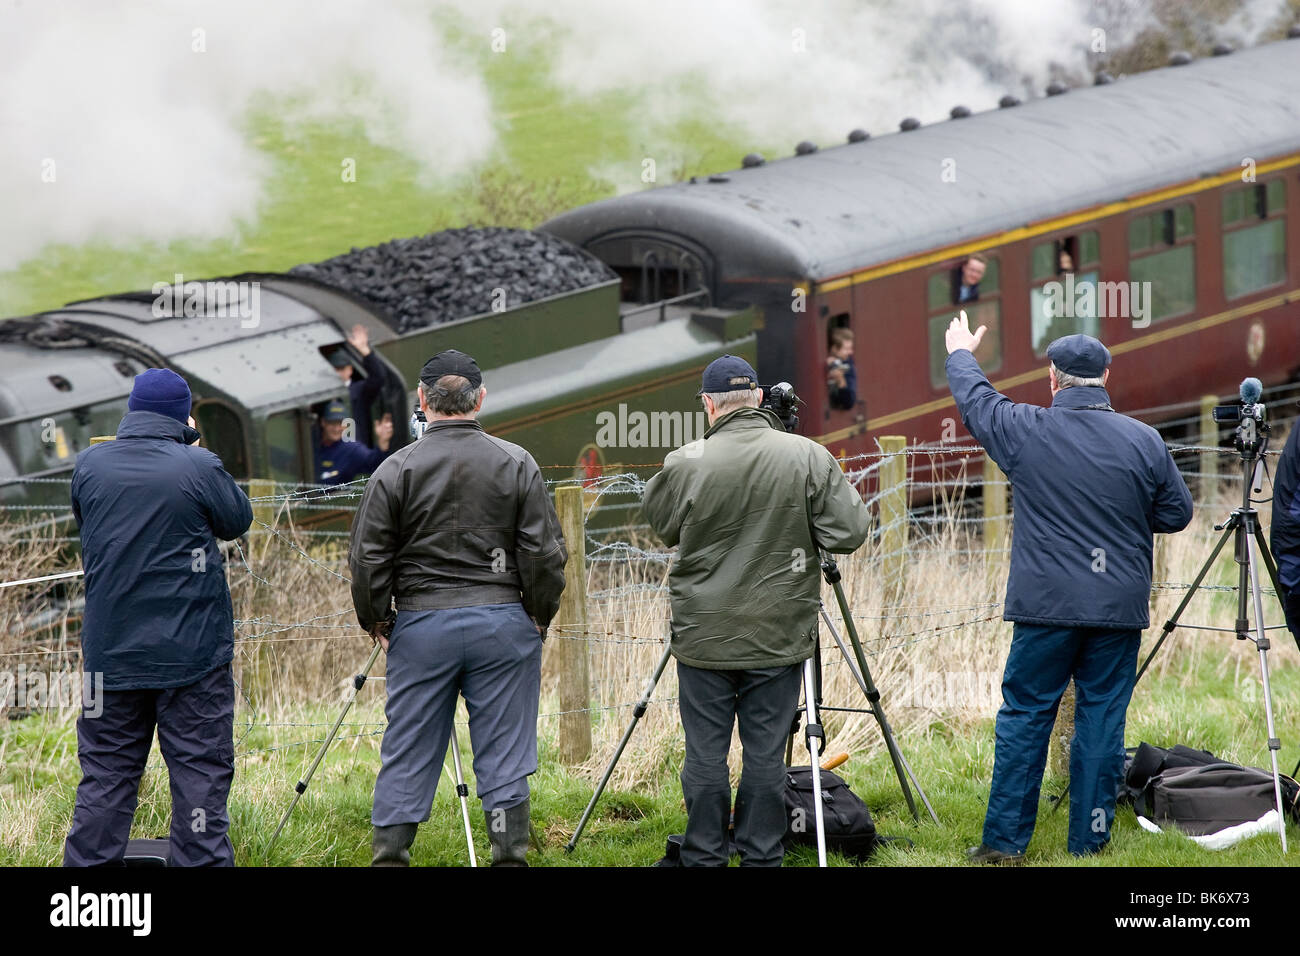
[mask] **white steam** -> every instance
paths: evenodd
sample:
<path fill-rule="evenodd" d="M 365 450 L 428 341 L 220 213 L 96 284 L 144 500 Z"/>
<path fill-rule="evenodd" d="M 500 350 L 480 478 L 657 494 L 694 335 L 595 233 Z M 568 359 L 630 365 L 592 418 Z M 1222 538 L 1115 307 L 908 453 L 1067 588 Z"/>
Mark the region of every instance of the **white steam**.
<path fill-rule="evenodd" d="M 1155 0 L 510 0 L 133 0 L 0 0 L 0 271 L 38 255 L 46 244 L 237 237 L 241 225 L 255 223 L 273 161 L 247 135 L 250 110 L 269 104 L 292 105 L 292 120 L 344 118 L 359 122 L 370 140 L 413 156 L 430 184 L 473 168 L 491 156 L 500 124 L 479 67 L 494 38 L 506 44 L 501 57 L 522 49 L 552 66 L 546 81 L 574 99 L 616 91 L 634 104 L 629 115 L 609 118 L 645 142 L 665 142 L 672 124 L 687 117 L 723 124 L 758 144 L 839 143 L 853 127 L 888 133 L 907 115 L 933 122 L 958 104 L 987 110 L 1005 93 L 1039 96 L 1052 78 L 1087 82 L 1097 58 L 1098 27 L 1111 51 L 1148 29 L 1163 30 L 1159 15 L 1178 8 Z M 1201 36 L 1248 46 L 1285 16 L 1286 0 L 1247 0 L 1221 25 L 1205 24 Z M 638 170 L 639 157 L 605 156 L 598 169 Z M 335 171 L 344 157 L 320 156 Z M 450 41 L 439 23 L 458 27 Z"/>

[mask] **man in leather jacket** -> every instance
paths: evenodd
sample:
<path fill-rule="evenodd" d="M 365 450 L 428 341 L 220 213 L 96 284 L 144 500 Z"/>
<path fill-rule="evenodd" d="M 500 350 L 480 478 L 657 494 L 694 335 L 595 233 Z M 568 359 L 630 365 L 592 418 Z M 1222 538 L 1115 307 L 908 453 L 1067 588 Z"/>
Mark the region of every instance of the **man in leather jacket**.
<path fill-rule="evenodd" d="M 382 462 L 369 480 L 353 524 L 349 557 L 357 622 L 388 650 L 386 721 L 372 815 L 374 865 L 407 865 L 418 823 L 428 819 L 451 732 L 458 693 L 466 698 L 477 788 L 487 819 L 494 865 L 524 865 L 529 833 L 529 775 L 538 769 L 536 736 L 542 640 L 561 599 L 567 555 L 557 516 L 536 462 L 523 448 L 487 434 L 475 419 L 486 394 L 478 366 L 468 355 L 449 349 L 429 359 L 420 375 L 419 402 L 430 424 L 423 436 Z"/>

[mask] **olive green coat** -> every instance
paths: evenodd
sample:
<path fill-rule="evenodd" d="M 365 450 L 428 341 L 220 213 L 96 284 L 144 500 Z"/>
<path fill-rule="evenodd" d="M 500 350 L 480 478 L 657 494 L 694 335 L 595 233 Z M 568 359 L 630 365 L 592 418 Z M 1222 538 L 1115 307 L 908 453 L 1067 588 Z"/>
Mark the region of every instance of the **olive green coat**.
<path fill-rule="evenodd" d="M 856 490 L 848 483 L 834 457 L 822 446 L 806 438 L 785 432 L 776 416 L 765 410 L 744 407 L 720 417 L 702 438 L 668 454 L 662 471 L 647 483 L 642 505 L 645 518 L 666 545 L 679 547 L 669 577 L 672 617 L 672 653 L 683 664 L 708 669 L 748 669 L 774 667 L 801 662 L 812 654 L 817 633 L 821 574 L 812 527 L 820 546 L 835 553 L 850 553 L 863 543 L 869 530 L 869 511 Z"/>

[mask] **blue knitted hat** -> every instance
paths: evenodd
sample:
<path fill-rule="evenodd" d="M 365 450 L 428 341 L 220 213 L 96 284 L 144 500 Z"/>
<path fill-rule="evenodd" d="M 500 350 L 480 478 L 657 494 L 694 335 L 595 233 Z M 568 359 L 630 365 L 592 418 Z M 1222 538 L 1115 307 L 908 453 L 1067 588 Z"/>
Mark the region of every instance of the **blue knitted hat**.
<path fill-rule="evenodd" d="M 128 409 L 134 411 L 140 410 L 149 411 L 169 416 L 183 424 L 187 424 L 192 402 L 190 390 L 184 379 L 169 369 L 150 368 L 135 376 L 132 390 L 128 400 Z"/>

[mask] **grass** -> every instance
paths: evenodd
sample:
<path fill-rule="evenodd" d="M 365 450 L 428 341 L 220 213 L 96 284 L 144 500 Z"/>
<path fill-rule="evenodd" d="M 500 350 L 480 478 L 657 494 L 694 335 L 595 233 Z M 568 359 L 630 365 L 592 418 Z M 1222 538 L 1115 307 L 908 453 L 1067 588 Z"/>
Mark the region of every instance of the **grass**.
<path fill-rule="evenodd" d="M 1005 554 L 982 555 L 968 525 L 952 522 L 909 547 L 909 594 L 927 603 L 901 607 L 884 601 L 881 544 L 872 541 L 842 563 L 846 588 L 891 724 L 942 823 L 913 824 L 872 718 L 825 711 L 829 753 L 848 750 L 852 759 L 839 771 L 871 808 L 881 832 L 910 838 L 914 847 L 882 849 L 872 865 L 965 866 L 964 849 L 979 840 L 992 766 L 997 686 L 1011 631 L 991 610 L 1006 574 Z M 376 682 L 367 685 L 275 849 L 269 839 L 332 721 L 367 646 L 355 631 L 329 615 L 350 613 L 345 584 L 331 573 L 343 557 L 337 545 L 295 551 L 288 531 L 283 538 L 261 537 L 230 570 L 239 638 L 236 667 L 242 693 L 236 713 L 237 772 L 229 808 L 239 865 L 363 865 L 369 861 L 369 807 L 378 764 L 383 691 Z M 661 590 L 663 566 L 635 540 L 626 558 L 589 564 L 589 627 L 554 628 L 544 665 L 540 771 L 533 779 L 533 820 L 540 842 L 537 865 L 641 866 L 659 858 L 668 834 L 683 832 L 685 817 L 678 780 L 683 747 L 671 666 L 575 853 L 562 852 L 661 652 L 667 607 Z M 1188 629 L 1176 632 L 1139 685 L 1129 712 L 1127 743 L 1196 745 L 1237 763 L 1262 767 L 1268 759 L 1257 660 L 1253 647 L 1226 635 Z M 43 711 L 0 723 L 0 865 L 48 865 L 59 861 L 78 781 L 72 713 Z M 1048 798 L 1064 783 L 1049 772 L 1028 863 L 1052 866 L 1288 865 L 1274 835 L 1261 835 L 1218 854 L 1203 850 L 1177 834 L 1147 835 L 1127 808 L 1119 811 L 1111 847 L 1101 857 L 1080 862 L 1066 854 L 1066 812 L 1051 813 Z M 559 705 L 554 650 L 564 640 L 590 641 L 592 756 L 578 767 L 564 767 L 558 759 Z M 1273 701 L 1286 772 L 1300 742 L 1300 654 L 1282 631 L 1271 654 Z M 448 771 L 413 851 L 417 865 L 462 865 L 466 860 L 463 830 Z M 1219 501 L 1200 508 L 1192 529 L 1163 541 L 1157 556 L 1157 580 L 1188 582 L 1210 548 L 1213 520 L 1228 509 Z M 169 808 L 165 770 L 156 751 L 143 783 L 134 836 L 161 836 L 168 831 Z M 825 633 L 824 693 L 827 704 L 857 707 L 861 700 Z M 1225 625 L 1235 616 L 1235 597 L 1228 591 L 1206 591 L 1192 603 L 1183 623 Z M 69 661 L 68 651 L 48 641 L 35 645 L 0 639 L 7 661 Z M 0 557 L 0 575 L 22 567 L 41 574 L 55 558 L 30 551 Z M 1152 621 L 1167 620 L 1182 592 L 1163 588 L 1154 595 Z M 486 828 L 477 801 L 471 801 L 477 854 L 487 856 Z M 0 622 L 14 622 L 19 615 L 12 592 L 0 592 Z M 1224 559 L 1208 583 L 1230 584 L 1235 565 Z M 790 865 L 812 865 L 814 853 L 802 848 L 788 856 Z M 470 750 L 462 713 L 458 727 L 468 766 Z M 740 770 L 740 748 L 732 743 L 732 774 Z"/>

